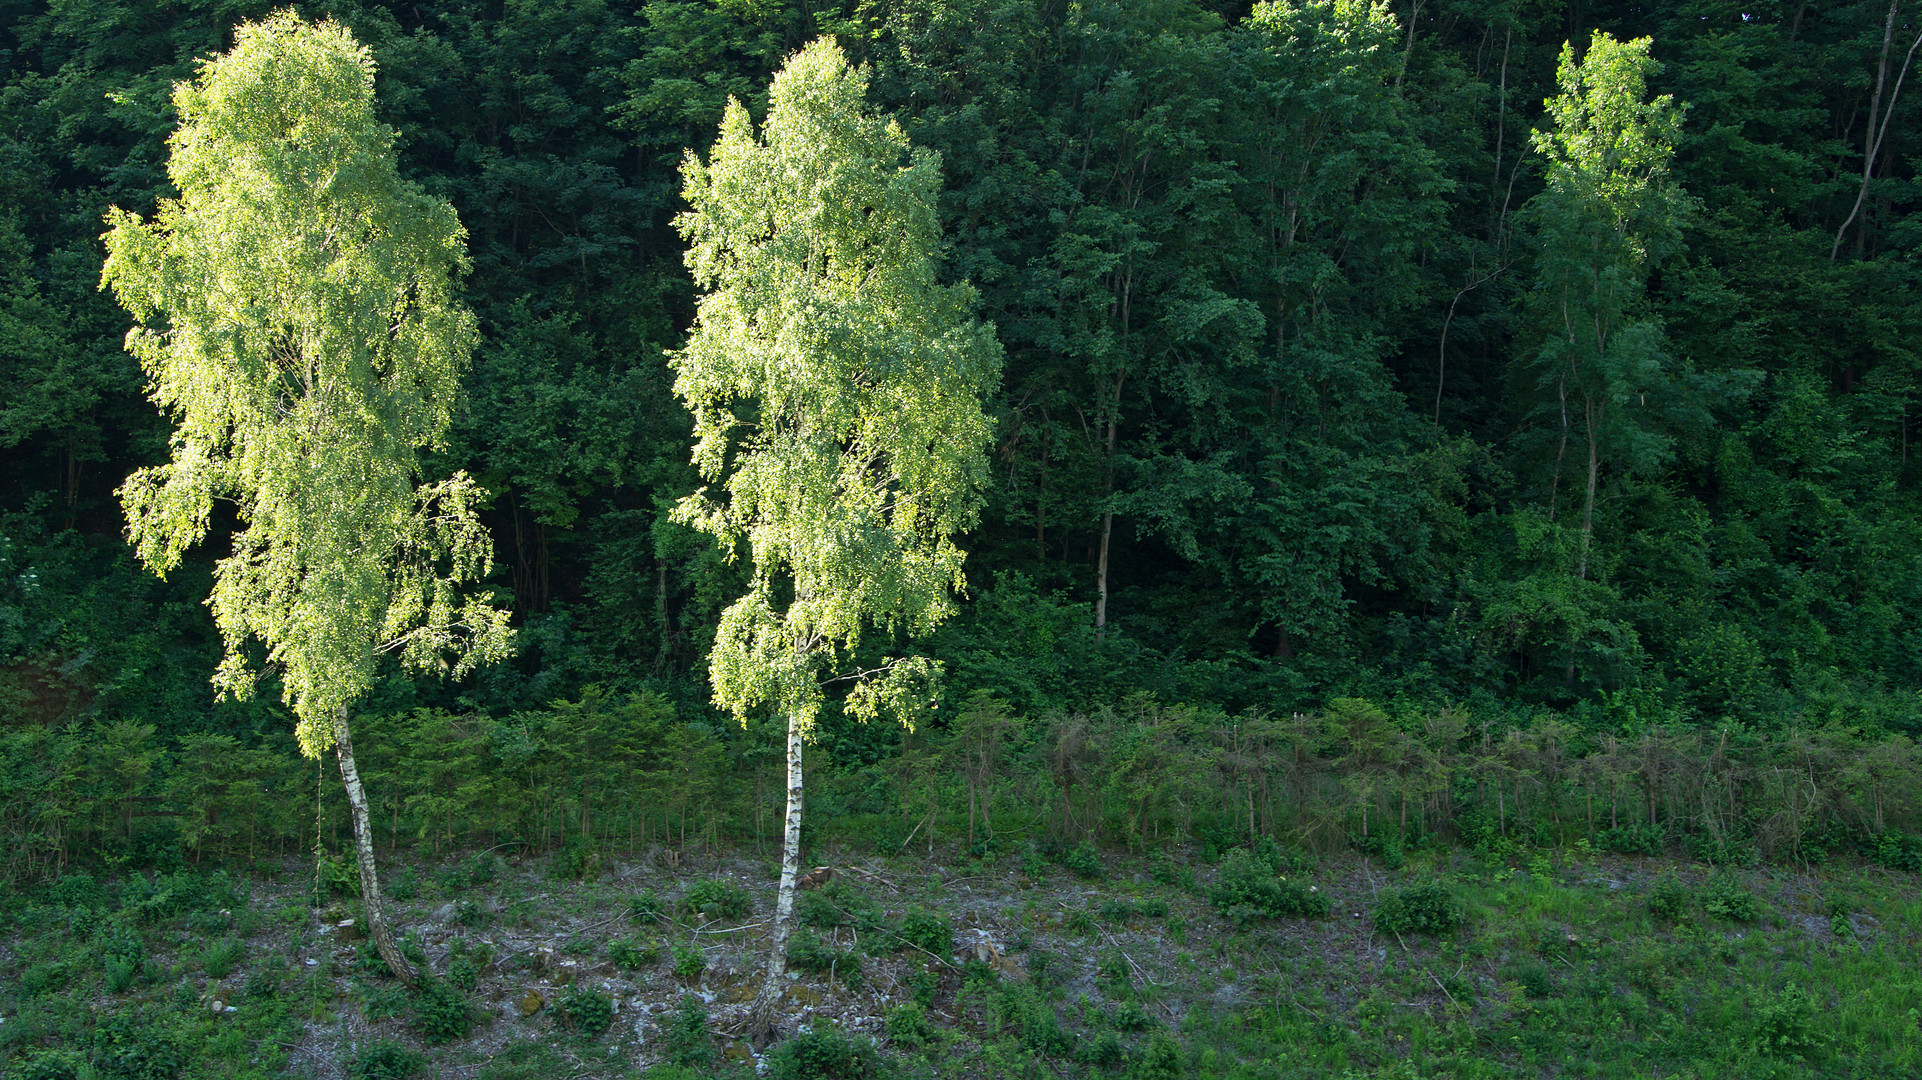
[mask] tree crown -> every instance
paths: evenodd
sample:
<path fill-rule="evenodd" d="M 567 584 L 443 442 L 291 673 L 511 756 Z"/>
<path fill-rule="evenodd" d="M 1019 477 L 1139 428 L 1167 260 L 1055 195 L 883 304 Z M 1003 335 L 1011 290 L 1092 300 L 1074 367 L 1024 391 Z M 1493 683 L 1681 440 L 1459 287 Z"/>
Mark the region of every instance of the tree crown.
<path fill-rule="evenodd" d="M 331 740 L 329 718 L 371 685 L 380 651 L 395 651 L 411 666 L 467 668 L 507 650 L 506 614 L 459 595 L 455 585 L 486 573 L 490 546 L 472 511 L 483 494 L 466 476 L 420 485 L 417 453 L 444 438 L 475 337 L 474 319 L 455 296 L 454 277 L 465 268 L 464 233 L 451 207 L 397 176 L 392 159 L 393 131 L 373 118 L 373 61 L 343 27 L 330 21 L 311 26 L 285 11 L 237 29 L 235 45 L 174 90 L 180 121 L 167 168 L 180 196 L 160 203 L 154 222 L 117 208 L 109 213 L 103 281 L 138 320 L 126 341 L 149 378 L 150 397 L 176 419 L 170 463 L 134 472 L 121 490 L 131 538 L 145 563 L 165 574 L 207 533 L 213 499 L 232 499 L 243 524 L 218 566 L 210 604 L 227 646 L 215 682 L 226 692 L 250 695 L 259 673 L 245 654 L 248 638 L 260 639 L 300 720 L 302 747 L 317 754 Z"/>
<path fill-rule="evenodd" d="M 768 117 L 758 134 L 741 102 L 731 99 L 708 162 L 690 153 L 682 166 L 690 211 L 678 220 L 696 282 L 706 288 L 687 346 L 672 356 L 677 392 L 695 414 L 695 463 L 706 480 L 723 482 L 725 497 L 706 488 L 681 503 L 679 514 L 733 549 L 745 542 L 754 566 L 752 588 L 723 615 L 710 666 L 717 702 L 738 713 L 770 701 L 808 728 L 821 698 L 818 667 L 828 658 L 855 647 L 866 625 L 925 633 L 948 614 L 964 556 L 952 535 L 973 523 L 986 477 L 985 449 L 993 430 L 979 403 L 998 381 L 1001 351 L 990 328 L 972 317 L 973 291 L 937 278 L 939 156 L 910 144 L 898 126 L 866 107 L 866 71 L 851 68 L 834 42 L 822 38 L 791 58 L 773 82 Z M 902 701 L 923 667 L 894 662 L 880 679 L 862 679 L 851 704 L 862 714 Z"/>

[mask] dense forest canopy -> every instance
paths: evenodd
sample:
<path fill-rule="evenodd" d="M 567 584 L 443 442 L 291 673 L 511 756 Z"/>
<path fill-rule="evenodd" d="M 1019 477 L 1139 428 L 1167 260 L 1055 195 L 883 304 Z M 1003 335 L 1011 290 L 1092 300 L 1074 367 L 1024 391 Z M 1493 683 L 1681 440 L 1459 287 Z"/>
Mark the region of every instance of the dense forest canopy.
<path fill-rule="evenodd" d="M 699 482 L 666 354 L 685 345 L 697 295 L 675 229 L 683 151 L 708 152 L 730 94 L 760 120 L 773 71 L 822 33 L 870 70 L 869 99 L 940 160 L 944 274 L 972 286 L 1005 351 L 985 512 L 970 534 L 961 612 L 918 647 L 943 665 L 953 703 L 977 691 L 1030 720 L 1150 701 L 1227 717 L 1380 706 L 1397 717 L 1466 715 L 1526 727 L 1554 720 L 1596 740 L 1652 730 L 1776 734 L 1839 725 L 1868 740 L 1922 730 L 1922 515 L 1909 435 L 1922 365 L 1921 5 L 1896 2 L 1646 4 L 1477 0 L 789 2 L 785 0 L 427 0 L 304 5 L 372 48 L 380 120 L 397 128 L 401 174 L 458 211 L 474 269 L 463 287 L 480 335 L 452 440 L 426 471 L 476 477 L 520 654 L 458 683 L 388 672 L 361 705 L 389 726 L 524 719 L 533 710 L 670 709 L 687 755 L 722 737 L 739 768 L 767 770 L 772 729 L 733 734 L 707 701 L 707 657 L 721 610 L 745 589 L 744 569 L 672 513 Z M 183 738 L 283 739 L 292 724 L 273 696 L 209 705 L 220 640 L 202 600 L 239 521 L 216 505 L 212 536 L 164 583 L 135 564 L 115 492 L 131 473 L 167 460 L 169 431 L 123 342 L 131 322 L 99 285 L 107 207 L 149 215 L 164 198 L 172 87 L 273 5 L 251 0 L 12 0 L 0 10 L 0 724 L 15 734 L 88 724 L 185 753 Z M 913 753 L 917 737 L 849 724 L 831 706 L 821 740 L 846 765 Z"/>

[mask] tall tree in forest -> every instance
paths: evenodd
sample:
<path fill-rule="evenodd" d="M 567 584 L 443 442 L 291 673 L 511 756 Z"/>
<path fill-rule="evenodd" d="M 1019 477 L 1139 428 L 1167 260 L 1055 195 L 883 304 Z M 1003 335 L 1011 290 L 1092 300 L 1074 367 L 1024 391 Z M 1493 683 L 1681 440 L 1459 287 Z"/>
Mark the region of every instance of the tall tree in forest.
<path fill-rule="evenodd" d="M 1546 339 L 1530 360 L 1555 445 L 1548 509 L 1553 517 L 1570 440 L 1578 439 L 1587 453 L 1575 577 L 1587 577 L 1599 477 L 1606 457 L 1630 468 L 1645 468 L 1665 458 L 1666 444 L 1654 420 L 1673 405 L 1662 330 L 1646 303 L 1648 273 L 1675 241 L 1679 191 L 1666 178 L 1682 111 L 1668 95 L 1645 101 L 1647 78 L 1656 67 L 1646 38 L 1622 42 L 1598 31 L 1579 60 L 1571 43 L 1564 46 L 1558 70 L 1559 92 L 1545 103 L 1553 126 L 1534 135 L 1534 146 L 1546 159 L 1546 186 L 1525 208 L 1538 240 L 1537 280 L 1529 302 Z"/>
<path fill-rule="evenodd" d="M 925 660 L 894 657 L 862 671 L 854 656 L 866 631 L 926 633 L 949 614 L 965 556 L 952 537 L 973 523 L 987 476 L 986 448 L 993 434 L 980 402 L 998 381 L 1002 353 L 990 327 L 973 317 L 971 287 L 941 284 L 937 276 L 939 159 L 866 106 L 867 70 L 850 67 L 834 42 L 822 38 L 792 57 L 772 84 L 768 116 L 758 136 L 744 106 L 731 99 L 708 162 L 689 153 L 683 167 L 689 211 L 678 220 L 702 297 L 688 345 L 672 356 L 677 392 L 695 415 L 694 462 L 706 480 L 723 482 L 724 494 L 705 488 L 681 502 L 678 515 L 753 560 L 750 590 L 723 613 L 709 662 L 716 703 L 740 716 L 766 704 L 787 721 L 787 807 L 782 869 L 767 970 L 751 1023 L 759 1035 L 769 1031 L 782 983 L 800 853 L 803 745 L 812 734 L 829 678 L 853 683 L 847 707 L 863 719 L 887 712 L 906 721 L 934 672 Z"/>
<path fill-rule="evenodd" d="M 132 541 L 145 564 L 164 575 L 208 532 L 213 500 L 231 500 L 240 520 L 231 555 L 218 561 L 210 605 L 226 646 L 214 681 L 222 692 L 247 698 L 264 672 L 275 672 L 297 717 L 300 748 L 311 757 L 334 748 L 350 801 L 366 919 L 383 960 L 410 985 L 415 974 L 395 946 L 383 917 L 367 809 L 352 749 L 349 708 L 373 684 L 383 653 L 414 668 L 464 673 L 509 651 L 506 614 L 457 590 L 489 569 L 490 545 L 473 512 L 484 493 L 465 475 L 423 484 L 418 453 L 443 441 L 475 337 L 472 317 L 454 296 L 454 276 L 465 267 L 464 232 L 450 207 L 397 176 L 392 155 L 395 132 L 374 118 L 374 66 L 344 27 L 281 13 L 238 28 L 234 47 L 174 90 L 179 117 L 168 168 L 180 197 L 162 201 L 153 222 L 113 209 L 102 281 L 139 322 L 126 341 L 149 377 L 151 398 L 176 419 L 171 463 L 134 472 L 121 489 Z M 250 638 L 265 646 L 264 662 L 250 649 Z"/>

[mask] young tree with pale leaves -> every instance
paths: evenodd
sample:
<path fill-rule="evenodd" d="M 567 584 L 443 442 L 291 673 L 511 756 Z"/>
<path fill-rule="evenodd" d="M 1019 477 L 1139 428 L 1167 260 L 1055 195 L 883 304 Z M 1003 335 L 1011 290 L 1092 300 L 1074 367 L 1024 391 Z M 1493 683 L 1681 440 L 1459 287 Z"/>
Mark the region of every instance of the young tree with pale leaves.
<path fill-rule="evenodd" d="M 744 106 L 731 100 L 707 162 L 690 152 L 682 167 L 690 210 L 676 222 L 690 245 L 686 259 L 703 294 L 691 338 L 672 358 L 677 393 L 695 415 L 694 462 L 705 479 L 718 484 L 683 500 L 677 514 L 752 561 L 751 588 L 723 614 L 709 662 L 716 703 L 739 717 L 768 706 L 787 723 L 787 808 L 782 870 L 766 977 L 753 1014 L 756 1031 L 767 1032 L 782 984 L 800 852 L 803 746 L 813 733 L 828 682 L 852 683 L 846 706 L 858 717 L 890 714 L 906 722 L 927 703 L 934 669 L 923 659 L 896 657 L 861 671 L 854 656 L 868 632 L 925 634 L 950 614 L 965 555 L 953 538 L 975 522 L 993 429 L 980 404 L 998 383 L 1002 353 L 991 327 L 973 317 L 974 291 L 938 277 L 940 161 L 866 105 L 866 70 L 851 68 L 834 42 L 822 38 L 793 56 L 773 81 L 767 119 L 757 132 Z"/>
<path fill-rule="evenodd" d="M 490 543 L 474 512 L 485 493 L 465 475 L 423 483 L 419 453 L 444 441 L 476 335 L 473 317 L 455 295 L 455 278 L 466 268 L 465 234 L 452 208 L 397 175 L 392 152 L 395 132 L 374 117 L 374 67 L 368 53 L 336 22 L 311 25 L 284 11 L 238 28 L 234 47 L 174 89 L 180 121 L 167 169 L 180 196 L 162 201 L 152 223 L 119 208 L 109 212 L 103 280 L 138 322 L 126 341 L 149 379 L 150 397 L 176 420 L 170 463 L 134 472 L 120 490 L 133 542 L 146 565 L 164 575 L 207 535 L 214 500 L 230 500 L 239 517 L 231 554 L 217 563 L 210 606 L 226 647 L 214 683 L 223 692 L 247 698 L 265 672 L 278 677 L 306 755 L 336 751 L 351 809 L 366 919 L 382 958 L 409 985 L 415 973 L 394 945 L 383 914 L 367 809 L 351 743 L 350 707 L 374 683 L 384 653 L 411 667 L 462 674 L 509 653 L 507 614 L 458 587 L 481 578 L 491 566 Z"/>

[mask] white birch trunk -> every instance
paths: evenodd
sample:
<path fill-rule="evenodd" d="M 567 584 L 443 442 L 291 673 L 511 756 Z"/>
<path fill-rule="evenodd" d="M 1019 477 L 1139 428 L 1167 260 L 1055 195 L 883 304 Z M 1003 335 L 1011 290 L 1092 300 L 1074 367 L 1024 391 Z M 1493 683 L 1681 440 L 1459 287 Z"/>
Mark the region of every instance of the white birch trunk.
<path fill-rule="evenodd" d="M 800 865 L 801 831 L 803 816 L 803 740 L 798 720 L 790 716 L 787 740 L 787 802 L 781 874 L 777 894 L 777 902 L 769 939 L 769 950 L 764 980 L 751 1011 L 749 1029 L 756 1042 L 764 1040 L 773 1031 L 775 1015 L 785 988 L 786 952 L 791 932 L 794 901 Z"/>
<path fill-rule="evenodd" d="M 416 986 L 416 973 L 392 940 L 381 903 L 367 801 L 357 770 L 346 709 L 342 708 L 335 719 L 335 748 L 351 812 L 362 898 L 367 931 L 379 954 L 397 978 L 410 988 Z"/>

